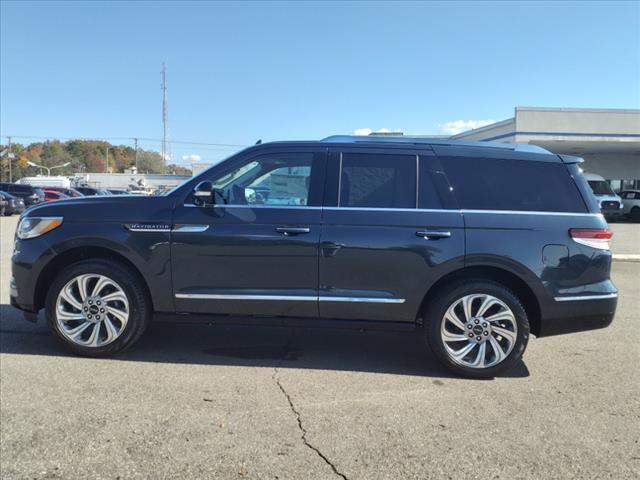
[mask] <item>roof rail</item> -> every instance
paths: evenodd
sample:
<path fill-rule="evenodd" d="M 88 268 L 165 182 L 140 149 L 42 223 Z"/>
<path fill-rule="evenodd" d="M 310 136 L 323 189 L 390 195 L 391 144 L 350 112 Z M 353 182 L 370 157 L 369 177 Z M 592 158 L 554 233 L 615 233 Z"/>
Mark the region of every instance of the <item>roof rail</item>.
<path fill-rule="evenodd" d="M 553 153 L 537 145 L 510 143 L 504 143 L 480 141 L 462 141 L 447 139 L 435 139 L 405 136 L 400 137 L 382 136 L 363 136 L 341 135 L 334 135 L 322 139 L 321 142 L 328 143 L 392 143 L 422 145 L 444 145 L 489 148 L 496 148 L 522 152 L 551 154 Z"/>

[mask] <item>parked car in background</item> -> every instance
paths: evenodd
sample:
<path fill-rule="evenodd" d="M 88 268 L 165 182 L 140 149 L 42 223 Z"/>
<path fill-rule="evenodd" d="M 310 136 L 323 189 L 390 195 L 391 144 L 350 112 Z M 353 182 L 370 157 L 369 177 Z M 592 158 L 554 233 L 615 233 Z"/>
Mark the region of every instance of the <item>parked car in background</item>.
<path fill-rule="evenodd" d="M 57 191 L 63 193 L 69 197 L 73 198 L 85 196 L 82 193 L 77 190 L 73 188 L 55 187 L 47 187 L 48 190 L 52 190 Z"/>
<path fill-rule="evenodd" d="M 636 222 L 640 222 L 640 190 L 625 190 L 620 192 L 620 196 L 623 202 L 624 207 L 623 210 L 625 215 L 632 220 Z"/>
<path fill-rule="evenodd" d="M 66 199 L 70 198 L 70 197 L 61 192 L 53 190 L 45 189 L 43 191 L 45 195 L 45 202 L 57 201 L 58 200 Z"/>
<path fill-rule="evenodd" d="M 105 190 L 92 187 L 82 186 L 77 186 L 73 188 L 78 191 L 84 195 L 85 196 L 90 196 L 111 195 Z"/>
<path fill-rule="evenodd" d="M 109 192 L 113 195 L 126 195 L 130 193 L 126 190 L 120 189 L 108 189 Z"/>
<path fill-rule="evenodd" d="M 26 208 L 44 201 L 44 192 L 40 188 L 25 184 L 21 184 L 1 182 L 0 185 L 0 190 L 22 198 Z"/>
<path fill-rule="evenodd" d="M 6 207 L 8 205 L 8 201 L 2 196 L 0 194 L 0 216 L 4 216 Z"/>
<path fill-rule="evenodd" d="M 69 188 L 71 184 L 70 178 L 63 176 L 36 176 L 34 177 L 23 177 L 15 182 L 19 184 L 24 184 L 31 185 L 36 187 L 45 188 L 54 187 Z"/>
<path fill-rule="evenodd" d="M 610 185 L 602 176 L 585 172 L 584 176 L 588 183 L 600 207 L 601 212 L 608 221 L 614 221 L 622 218 L 624 214 L 623 211 L 623 203 L 621 199 L 612 189 Z"/>
<path fill-rule="evenodd" d="M 0 191 L 0 196 L 7 201 L 4 214 L 5 216 L 16 214 L 20 214 L 26 210 L 23 198 L 14 196 L 4 191 Z"/>
<path fill-rule="evenodd" d="M 514 366 L 521 359 L 531 335 L 544 336 L 605 327 L 613 321 L 619 293 L 611 280 L 610 231 L 579 168 L 580 158 L 555 154 L 533 145 L 406 138 L 332 137 L 317 142 L 277 142 L 250 147 L 181 184 L 164 196 L 135 195 L 85 198 L 33 207 L 24 214 L 17 230 L 10 286 L 11 303 L 33 319 L 43 307 L 49 327 L 61 343 L 77 354 L 95 357 L 111 355 L 137 342 L 152 319 L 184 322 L 232 322 L 258 325 L 296 323 L 361 328 L 417 329 L 443 365 L 458 374 L 475 378 L 490 378 Z"/>

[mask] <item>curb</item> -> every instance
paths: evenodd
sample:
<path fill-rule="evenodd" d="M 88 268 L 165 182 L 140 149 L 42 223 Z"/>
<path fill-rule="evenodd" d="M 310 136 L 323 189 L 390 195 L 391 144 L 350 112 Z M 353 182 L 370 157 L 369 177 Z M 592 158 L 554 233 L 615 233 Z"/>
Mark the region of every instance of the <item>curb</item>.
<path fill-rule="evenodd" d="M 612 257 L 613 257 L 613 261 L 622 262 L 640 262 L 640 254 L 613 254 Z"/>

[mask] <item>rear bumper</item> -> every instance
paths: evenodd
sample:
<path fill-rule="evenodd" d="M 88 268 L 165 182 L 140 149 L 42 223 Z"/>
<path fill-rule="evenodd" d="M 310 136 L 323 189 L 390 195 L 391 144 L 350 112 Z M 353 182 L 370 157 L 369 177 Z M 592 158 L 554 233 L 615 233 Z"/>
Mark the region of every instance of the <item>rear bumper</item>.
<path fill-rule="evenodd" d="M 539 330 L 537 337 L 542 337 L 605 328 L 611 324 L 615 315 L 618 298 L 617 291 L 608 293 L 574 296 L 555 297 L 554 302 L 553 315 L 549 318 L 542 318 Z"/>

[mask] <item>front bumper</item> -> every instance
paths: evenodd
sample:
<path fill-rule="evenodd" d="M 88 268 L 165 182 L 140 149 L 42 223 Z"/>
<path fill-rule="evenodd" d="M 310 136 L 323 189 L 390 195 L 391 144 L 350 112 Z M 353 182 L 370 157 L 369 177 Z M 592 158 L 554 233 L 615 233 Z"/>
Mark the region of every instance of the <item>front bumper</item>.
<path fill-rule="evenodd" d="M 49 246 L 43 237 L 24 240 L 16 240 L 14 251 L 12 257 L 12 276 L 10 280 L 10 302 L 12 306 L 26 312 L 36 312 L 38 309 L 36 305 L 36 292 L 37 280 L 42 270 L 48 262 L 53 257 L 54 252 Z"/>

